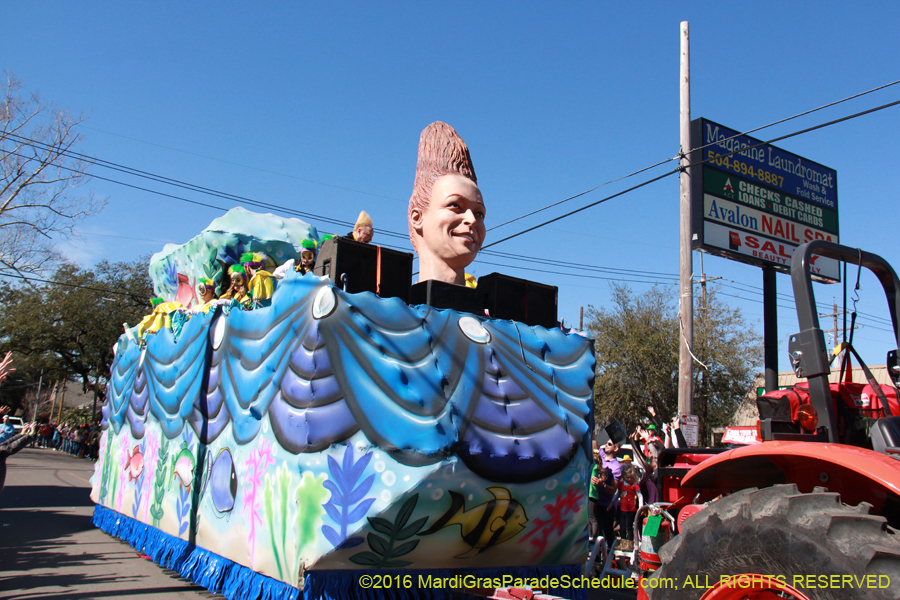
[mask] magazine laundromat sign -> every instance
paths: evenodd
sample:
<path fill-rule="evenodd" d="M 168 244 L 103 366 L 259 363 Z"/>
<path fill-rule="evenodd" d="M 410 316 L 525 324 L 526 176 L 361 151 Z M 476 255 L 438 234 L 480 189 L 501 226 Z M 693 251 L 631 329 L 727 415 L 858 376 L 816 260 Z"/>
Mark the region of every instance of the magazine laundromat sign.
<path fill-rule="evenodd" d="M 698 119 L 692 122 L 692 147 L 698 149 L 691 152 L 693 195 L 692 218 L 693 246 L 721 256 L 760 266 L 770 265 L 783 272 L 789 272 L 793 248 L 819 238 L 839 243 L 839 233 L 836 171 L 707 120 Z M 839 281 L 839 261 L 817 257 L 812 264 L 813 274 L 818 280 Z"/>

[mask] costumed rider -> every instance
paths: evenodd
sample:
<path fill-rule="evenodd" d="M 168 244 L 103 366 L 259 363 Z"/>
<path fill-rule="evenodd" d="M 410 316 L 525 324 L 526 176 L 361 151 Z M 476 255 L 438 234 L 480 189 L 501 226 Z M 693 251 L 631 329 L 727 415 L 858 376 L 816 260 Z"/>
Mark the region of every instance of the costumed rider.
<path fill-rule="evenodd" d="M 271 272 L 264 269 L 267 258 L 265 254 L 259 253 L 246 253 L 241 256 L 241 262 L 249 279 L 248 288 L 248 293 L 250 300 L 249 308 L 265 307 L 271 305 L 271 299 L 274 292 L 275 280 Z"/>
<path fill-rule="evenodd" d="M 280 280 L 284 278 L 288 271 L 292 269 L 302 275 L 313 272 L 317 254 L 318 243 L 312 239 L 304 239 L 301 243 L 302 248 L 299 260 L 290 259 L 281 265 L 273 271 L 272 275 L 275 279 Z"/>
<path fill-rule="evenodd" d="M 231 283 L 227 290 L 220 296 L 220 299 L 227 300 L 231 300 L 231 306 L 243 306 L 244 303 L 249 303 L 248 290 L 247 285 L 248 281 L 244 266 L 240 264 L 234 264 L 229 267 L 228 271 Z"/>
<path fill-rule="evenodd" d="M 191 314 L 207 313 L 217 305 L 217 299 L 215 294 L 216 284 L 211 278 L 200 278 L 197 283 L 197 291 L 200 302 L 190 310 Z"/>
<path fill-rule="evenodd" d="M 302 249 L 299 263 L 295 265 L 294 269 L 302 275 L 313 271 L 317 254 L 317 245 L 315 240 L 309 239 L 304 239 L 302 242 Z"/>
<path fill-rule="evenodd" d="M 371 217 L 365 211 L 361 211 L 352 231 L 345 236 L 348 238 L 363 243 L 369 243 L 372 239 L 374 235 L 373 224 Z"/>
<path fill-rule="evenodd" d="M 155 298 L 151 300 L 152 313 L 144 317 L 137 327 L 137 335 L 139 339 L 143 340 L 147 334 L 154 334 L 164 328 L 172 329 L 172 314 L 179 309 L 183 309 L 183 305 L 179 302 L 173 301 L 166 302 L 163 298 Z"/>
<path fill-rule="evenodd" d="M 467 145 L 452 127 L 442 122 L 434 122 L 424 129 L 420 137 L 417 166 L 413 192 L 409 202 L 408 215 L 410 239 L 419 257 L 419 281 L 436 280 L 475 288 L 475 279 L 464 271 L 477 255 L 485 239 L 485 207 Z"/>

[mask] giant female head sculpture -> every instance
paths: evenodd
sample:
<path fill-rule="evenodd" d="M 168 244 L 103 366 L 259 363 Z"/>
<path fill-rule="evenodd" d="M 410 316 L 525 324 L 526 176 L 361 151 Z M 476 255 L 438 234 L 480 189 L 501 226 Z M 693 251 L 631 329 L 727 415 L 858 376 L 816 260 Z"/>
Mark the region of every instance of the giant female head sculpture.
<path fill-rule="evenodd" d="M 420 139 L 416 175 L 408 212 L 410 239 L 419 257 L 419 281 L 434 279 L 462 285 L 465 281 L 465 269 L 475 258 L 483 243 L 485 235 L 484 219 L 485 207 L 468 150 L 464 142 L 452 127 L 442 122 L 434 122 L 423 130 Z"/>

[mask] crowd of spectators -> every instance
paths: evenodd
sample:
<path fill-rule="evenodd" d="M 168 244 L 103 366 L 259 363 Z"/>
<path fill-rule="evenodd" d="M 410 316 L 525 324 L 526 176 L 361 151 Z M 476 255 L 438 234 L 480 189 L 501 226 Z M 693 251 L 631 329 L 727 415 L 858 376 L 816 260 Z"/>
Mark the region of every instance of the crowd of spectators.
<path fill-rule="evenodd" d="M 621 540 L 618 547 L 627 551 L 633 550 L 633 530 L 636 513 L 643 504 L 654 504 L 660 499 L 658 456 L 664 448 L 686 448 L 687 444 L 680 428 L 680 421 L 677 417 L 670 423 L 663 423 L 652 408 L 649 408 L 651 425 L 636 428 L 627 438 L 616 442 L 609 438 L 602 446 L 595 437 L 593 444 L 594 463 L 591 476 L 589 495 L 589 534 L 592 542 L 602 535 L 610 549 L 617 538 Z M 631 442 L 631 453 L 619 456 L 626 440 Z"/>
<path fill-rule="evenodd" d="M 32 434 L 31 446 L 37 448 L 45 448 L 66 453 L 75 457 L 96 460 L 98 456 L 100 436 L 102 432 L 98 424 L 82 423 L 63 423 L 58 426 L 53 422 L 29 424 Z"/>

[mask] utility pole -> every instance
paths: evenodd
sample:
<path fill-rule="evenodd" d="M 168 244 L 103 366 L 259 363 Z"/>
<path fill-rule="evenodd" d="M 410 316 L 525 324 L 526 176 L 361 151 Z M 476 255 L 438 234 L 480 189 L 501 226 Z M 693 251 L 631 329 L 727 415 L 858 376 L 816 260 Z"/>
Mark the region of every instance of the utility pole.
<path fill-rule="evenodd" d="M 691 119 L 690 108 L 690 68 L 689 45 L 689 24 L 685 20 L 681 25 L 680 98 L 680 154 L 681 158 L 680 189 L 680 304 L 679 308 L 680 324 L 678 399 L 678 410 L 681 415 L 693 415 L 692 397 L 693 393 L 692 365 L 693 329 L 692 251 L 691 246 L 691 192 L 688 153 L 691 149 L 690 126 Z"/>
<path fill-rule="evenodd" d="M 580 307 L 579 326 L 579 331 L 583 331 L 583 319 L 584 311 L 583 306 Z"/>
<path fill-rule="evenodd" d="M 51 409 L 49 415 L 49 420 L 52 421 L 52 416 L 56 408 L 56 401 L 59 395 L 58 385 L 59 386 L 58 382 L 54 384 L 53 392 L 51 394 L 52 398 L 51 403 Z"/>
<path fill-rule="evenodd" d="M 32 421 L 36 421 L 37 412 L 40 401 L 42 382 L 43 369 L 42 368 L 40 375 L 36 401 L 35 404 Z"/>
<path fill-rule="evenodd" d="M 833 317 L 833 329 L 832 333 L 834 342 L 833 344 L 833 348 L 837 347 L 839 343 L 838 340 L 838 331 L 845 332 L 847 329 L 846 324 L 843 329 L 840 329 L 838 325 L 838 316 L 846 314 L 846 311 L 839 311 L 835 301 L 833 304 L 833 313 L 827 314 L 820 314 L 819 317 L 822 318 Z M 857 328 L 855 325 L 853 328 Z"/>
<path fill-rule="evenodd" d="M 718 277 L 706 278 L 703 265 L 703 254 L 702 250 L 699 254 L 700 256 L 700 263 L 701 277 L 699 282 L 701 285 L 701 302 L 702 310 L 707 310 L 707 291 L 706 284 L 708 281 L 712 281 L 722 279 L 722 277 Z"/>
<path fill-rule="evenodd" d="M 64 399 L 67 385 L 67 381 L 64 381 L 63 384 L 62 394 L 59 406 L 58 414 L 57 419 L 57 425 L 60 425 L 61 414 L 64 403 Z M 52 414 L 51 417 L 52 419 Z"/>

